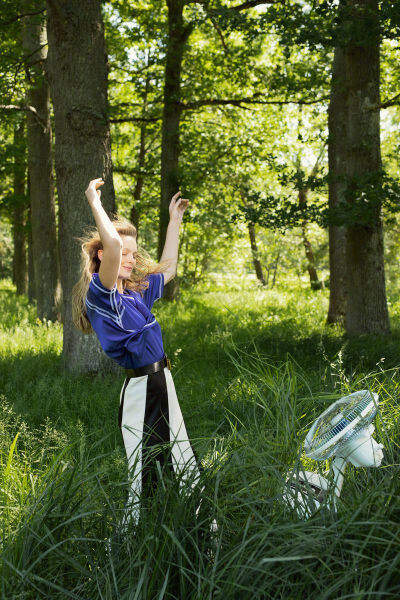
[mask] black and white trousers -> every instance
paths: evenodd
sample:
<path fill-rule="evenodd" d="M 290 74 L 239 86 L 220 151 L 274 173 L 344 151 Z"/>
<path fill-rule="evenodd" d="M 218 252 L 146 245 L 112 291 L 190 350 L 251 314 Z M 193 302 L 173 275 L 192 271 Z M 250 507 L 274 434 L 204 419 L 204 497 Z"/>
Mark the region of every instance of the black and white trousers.
<path fill-rule="evenodd" d="M 128 461 L 130 488 L 124 518 L 125 523 L 131 521 L 138 523 L 140 511 L 140 501 L 143 494 L 148 494 L 157 484 L 159 471 L 171 470 L 178 479 L 180 486 L 188 486 L 190 490 L 197 484 L 201 474 L 187 433 L 171 373 L 167 367 L 162 370 L 149 375 L 126 379 L 121 391 L 119 413 L 119 421 Z"/>

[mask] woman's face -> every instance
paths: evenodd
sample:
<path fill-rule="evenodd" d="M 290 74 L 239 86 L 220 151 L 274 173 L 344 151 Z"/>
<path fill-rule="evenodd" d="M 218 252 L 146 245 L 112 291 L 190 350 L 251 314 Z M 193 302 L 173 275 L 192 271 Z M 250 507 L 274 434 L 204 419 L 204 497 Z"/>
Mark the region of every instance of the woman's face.
<path fill-rule="evenodd" d="M 130 277 L 132 270 L 135 267 L 136 261 L 137 246 L 135 237 L 125 235 L 121 235 L 122 245 L 122 252 L 120 268 L 118 275 L 118 279 L 127 279 Z M 103 255 L 103 248 L 98 251 L 98 256 L 101 262 Z"/>
<path fill-rule="evenodd" d="M 126 279 L 130 277 L 132 270 L 136 264 L 136 258 L 137 248 L 136 239 L 131 236 L 126 236 L 122 235 L 121 238 L 123 246 L 122 249 L 122 253 L 120 269 L 118 277 L 122 279 Z"/>

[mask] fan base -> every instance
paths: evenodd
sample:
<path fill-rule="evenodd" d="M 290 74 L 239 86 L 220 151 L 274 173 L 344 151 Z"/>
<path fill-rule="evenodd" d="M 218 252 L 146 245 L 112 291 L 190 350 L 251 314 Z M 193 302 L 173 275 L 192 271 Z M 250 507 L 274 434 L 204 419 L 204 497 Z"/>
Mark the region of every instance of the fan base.
<path fill-rule="evenodd" d="M 308 471 L 301 471 L 297 473 L 291 473 L 286 480 L 286 488 L 283 497 L 284 502 L 292 509 L 296 511 L 299 517 L 304 518 L 309 518 L 323 506 L 328 506 L 332 500 L 329 493 L 330 487 L 330 483 L 323 477 L 316 473 Z"/>

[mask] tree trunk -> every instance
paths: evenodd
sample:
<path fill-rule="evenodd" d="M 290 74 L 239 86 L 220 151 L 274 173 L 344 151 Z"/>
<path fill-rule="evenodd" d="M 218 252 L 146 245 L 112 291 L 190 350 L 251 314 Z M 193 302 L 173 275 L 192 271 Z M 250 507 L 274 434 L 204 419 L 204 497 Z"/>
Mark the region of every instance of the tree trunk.
<path fill-rule="evenodd" d="M 311 243 L 307 235 L 307 222 L 303 221 L 301 225 L 302 237 L 303 245 L 305 250 L 305 254 L 307 262 L 307 269 L 309 274 L 310 280 L 310 285 L 312 290 L 318 290 L 322 287 L 318 277 L 317 271 L 315 265 L 315 260 L 313 252 Z M 301 189 L 298 191 L 299 205 L 306 205 L 307 199 L 308 189 Z"/>
<path fill-rule="evenodd" d="M 255 225 L 250 220 L 247 223 L 249 235 L 252 254 L 253 263 L 255 270 L 257 278 L 264 287 L 266 285 L 266 281 L 263 272 L 261 263 L 259 257 L 258 249 L 256 240 Z M 242 188 L 239 193 L 243 206 L 248 207 L 247 195 L 248 191 L 246 188 Z"/>
<path fill-rule="evenodd" d="M 139 208 L 144 182 L 144 177 L 143 172 L 145 165 L 146 147 L 145 149 L 146 127 L 143 123 L 140 129 L 140 141 L 138 157 L 138 167 L 139 173 L 136 182 L 133 195 L 134 201 L 131 207 L 130 214 L 130 220 L 136 228 L 137 234 L 137 240 L 139 236 L 140 212 Z"/>
<path fill-rule="evenodd" d="M 112 176 L 111 147 L 107 99 L 107 62 L 100 0 L 48 0 L 48 28 L 49 48 L 47 66 L 54 107 L 56 144 L 55 149 L 55 161 L 59 202 L 59 232 L 61 264 L 61 278 L 63 293 L 63 364 L 67 369 L 82 372 L 115 370 L 112 362 L 102 351 L 95 335 L 85 335 L 75 329 L 72 320 L 71 304 L 72 290 L 80 275 L 80 246 L 78 239 L 89 226 L 93 227 L 94 221 L 84 193 L 90 179 L 101 177 L 106 181 L 102 191 L 102 203 L 108 212 L 113 212 L 115 208 L 114 190 Z"/>
<path fill-rule="evenodd" d="M 141 125 L 140 132 L 140 140 L 138 160 L 138 166 L 139 174 L 138 174 L 134 190 L 133 197 L 134 201 L 132 207 L 131 205 L 130 218 L 131 222 L 133 223 L 137 231 L 137 239 L 139 235 L 140 214 L 139 207 L 142 194 L 143 187 L 144 183 L 144 177 L 143 172 L 145 164 L 145 159 L 146 151 L 145 147 L 146 129 L 146 125 Z"/>
<path fill-rule="evenodd" d="M 137 231 L 137 237 L 138 239 L 139 231 L 140 213 L 139 208 L 144 182 L 144 176 L 146 152 L 146 125 L 145 121 L 141 124 L 140 131 L 140 138 L 138 156 L 138 176 L 136 182 L 133 196 L 134 198 L 134 202 L 131 208 L 130 215 L 131 222 L 133 223 Z M 142 113 L 143 117 L 146 117 L 147 107 L 147 101 L 150 85 L 150 77 L 147 73 L 146 79 Z"/>
<path fill-rule="evenodd" d="M 27 103 L 35 108 L 37 114 L 27 111 L 28 164 L 30 187 L 32 239 L 33 245 L 32 249 L 35 274 L 35 280 L 38 317 L 43 320 L 55 320 L 57 315 L 56 311 L 58 271 L 58 258 L 53 177 L 52 166 L 52 143 L 50 115 L 50 94 L 44 71 L 44 63 L 47 53 L 46 25 L 42 14 L 24 17 L 22 31 L 23 48 L 27 57 L 25 65 L 26 69 Z M 31 3 L 23 1 L 22 6 L 30 7 Z"/>
<path fill-rule="evenodd" d="M 13 222 L 13 231 L 14 253 L 13 268 L 14 280 L 17 295 L 22 295 L 27 293 L 28 277 L 27 268 L 26 245 L 25 218 L 25 197 L 25 189 L 26 165 L 19 151 L 24 141 L 24 123 L 19 123 L 14 130 L 14 143 L 15 151 L 13 181 L 14 197 Z"/>
<path fill-rule="evenodd" d="M 330 267 L 329 286 L 329 305 L 327 319 L 327 324 L 340 324 L 344 326 L 346 309 L 346 270 L 347 266 L 346 261 L 346 239 L 347 231 L 345 227 L 329 226 L 329 263 Z"/>
<path fill-rule="evenodd" d="M 355 181 L 368 180 L 371 174 L 379 177 L 382 168 L 380 146 L 380 116 L 378 107 L 380 103 L 380 46 L 378 0 L 348 0 L 352 11 L 352 24 L 359 37 L 346 47 L 345 52 L 348 92 L 348 115 L 347 174 L 350 192 Z M 347 289 L 346 330 L 351 336 L 369 333 L 380 334 L 390 334 L 390 327 L 386 297 L 383 246 L 383 231 L 380 204 L 374 211 L 372 221 L 367 225 L 356 222 L 347 229 Z"/>
<path fill-rule="evenodd" d="M 339 204 L 345 202 L 346 179 L 346 146 L 347 114 L 346 105 L 348 92 L 346 78 L 346 66 L 343 48 L 337 46 L 334 53 L 328 120 L 329 135 L 328 150 L 329 172 L 329 206 L 331 210 L 335 210 Z M 329 225 L 329 251 L 330 279 L 329 288 L 330 294 L 327 324 L 344 324 L 346 309 L 346 228 L 333 225 Z"/>
<path fill-rule="evenodd" d="M 165 241 L 167 228 L 169 220 L 169 206 L 171 198 L 179 189 L 180 184 L 179 177 L 179 135 L 181 112 L 181 68 L 185 44 L 192 30 L 192 25 L 184 25 L 183 16 L 184 0 L 167 0 L 168 10 L 168 40 L 166 58 L 162 131 L 161 168 L 161 189 L 160 212 L 158 244 L 158 257 L 161 257 Z M 165 287 L 164 297 L 171 300 L 176 296 L 178 285 L 177 277 Z"/>
<path fill-rule="evenodd" d="M 307 223 L 308 222 L 304 221 L 301 226 L 303 246 L 304 246 L 307 263 L 307 270 L 309 275 L 310 281 L 310 285 L 311 289 L 316 290 L 321 290 L 322 284 L 319 280 L 317 272 L 315 265 L 315 260 L 313 252 L 311 243 L 307 235 Z"/>
<path fill-rule="evenodd" d="M 276 283 L 277 273 L 277 272 L 280 256 L 280 252 L 279 250 L 275 260 L 274 265 L 273 279 L 272 283 L 272 287 L 273 289 Z"/>
<path fill-rule="evenodd" d="M 253 262 L 257 278 L 263 287 L 266 283 L 263 272 L 261 262 L 259 258 L 258 249 L 256 240 L 255 227 L 253 223 L 248 223 L 248 228 L 249 234 L 252 253 Z"/>
<path fill-rule="evenodd" d="M 34 269 L 33 254 L 32 245 L 33 247 L 32 238 L 32 233 L 30 219 L 30 215 L 28 218 L 28 300 L 31 304 L 36 301 L 35 290 L 35 282 Z"/>
<path fill-rule="evenodd" d="M 35 290 L 35 278 L 34 274 L 33 251 L 32 249 L 33 245 L 32 238 L 31 215 L 31 208 L 28 204 L 27 217 L 27 227 L 28 249 L 28 300 L 31 304 L 36 301 Z M 28 191 L 30 186 L 29 183 L 29 170 L 28 173 Z"/>

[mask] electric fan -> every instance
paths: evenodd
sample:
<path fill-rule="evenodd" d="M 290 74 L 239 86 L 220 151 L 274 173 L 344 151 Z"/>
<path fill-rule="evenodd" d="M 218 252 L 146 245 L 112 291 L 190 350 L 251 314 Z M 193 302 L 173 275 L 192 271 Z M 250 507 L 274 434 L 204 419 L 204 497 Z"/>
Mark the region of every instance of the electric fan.
<path fill-rule="evenodd" d="M 336 512 L 336 500 L 340 495 L 343 483 L 345 469 L 347 462 L 351 462 L 355 467 L 379 467 L 383 459 L 382 444 L 378 444 L 372 436 L 374 429 L 372 422 L 377 413 L 378 395 L 367 390 L 361 390 L 342 398 L 335 402 L 317 418 L 307 435 L 304 444 L 305 456 L 320 461 L 335 457 L 331 465 L 332 478 L 331 482 L 320 475 L 309 471 L 302 471 L 292 473 L 287 479 L 284 500 L 302 517 L 308 518 L 323 505 L 331 508 Z"/>

